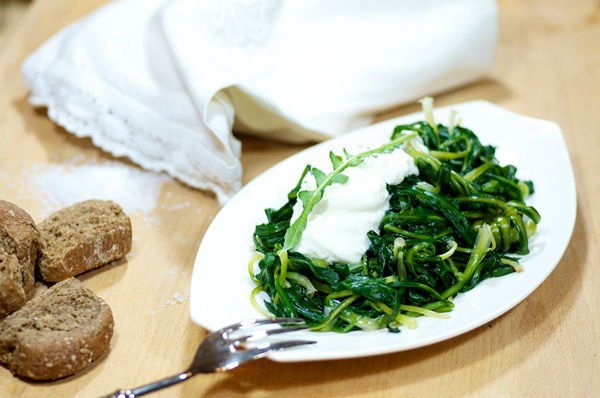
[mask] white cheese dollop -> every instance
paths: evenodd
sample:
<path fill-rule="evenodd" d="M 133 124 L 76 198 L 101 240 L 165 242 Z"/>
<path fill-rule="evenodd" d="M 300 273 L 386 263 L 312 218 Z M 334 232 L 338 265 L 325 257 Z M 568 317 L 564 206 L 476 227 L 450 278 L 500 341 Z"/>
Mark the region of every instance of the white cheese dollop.
<path fill-rule="evenodd" d="M 395 149 L 394 151 L 365 159 L 360 165 L 346 169 L 343 174 L 349 177 L 345 184 L 334 183 L 326 188 L 322 199 L 309 214 L 307 225 L 300 242 L 294 250 L 309 257 L 345 263 L 358 263 L 371 244 L 366 234 L 371 230 L 378 231 L 380 221 L 389 207 L 390 196 L 386 188 L 387 184 L 395 185 L 401 183 L 407 175 L 419 174 L 412 158 L 401 149 Z M 301 185 L 301 190 L 314 190 L 316 186 L 313 175 L 307 175 Z M 293 208 L 292 223 L 298 218 L 303 209 L 303 204 L 299 199 Z"/>

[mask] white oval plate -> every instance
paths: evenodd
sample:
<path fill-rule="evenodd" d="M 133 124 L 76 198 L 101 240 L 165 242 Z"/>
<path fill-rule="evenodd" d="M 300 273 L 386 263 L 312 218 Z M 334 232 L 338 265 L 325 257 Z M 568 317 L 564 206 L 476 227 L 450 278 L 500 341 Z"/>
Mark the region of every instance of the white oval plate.
<path fill-rule="evenodd" d="M 435 110 L 436 120 L 446 123 L 451 109 L 456 110 L 462 119 L 462 125 L 473 130 L 483 143 L 497 146 L 497 157 L 502 164 L 511 163 L 518 167 L 518 177 L 533 180 L 536 191 L 527 202 L 536 207 L 542 216 L 537 233 L 530 244 L 531 253 L 522 258 L 521 262 L 526 271 L 484 281 L 473 290 L 457 296 L 449 319 L 418 318 L 416 329 L 403 328 L 398 335 L 385 330 L 370 332 L 358 331 L 345 334 L 305 332 L 296 332 L 294 338 L 317 340 L 317 344 L 269 354 L 269 358 L 279 361 L 300 361 L 348 358 L 396 352 L 419 347 L 442 341 L 474 329 L 496 318 L 526 298 L 545 280 L 558 263 L 566 248 L 573 230 L 576 212 L 576 192 L 572 168 L 567 149 L 559 127 L 553 123 L 518 115 L 483 101 L 474 101 Z M 328 162 L 328 152 L 357 144 L 375 145 L 388 141 L 394 126 L 424 119 L 421 112 L 370 126 L 314 146 L 283 161 L 249 183 L 220 211 L 204 236 L 196 257 L 191 284 L 190 313 L 194 322 L 211 331 L 232 323 L 261 316 L 252 306 L 249 299 L 253 284 L 248 275 L 247 266 L 252 250 L 252 235 L 255 225 L 267 221 L 263 210 L 268 207 L 278 208 L 285 203 L 287 193 L 295 184 L 306 164 L 324 167 Z"/>

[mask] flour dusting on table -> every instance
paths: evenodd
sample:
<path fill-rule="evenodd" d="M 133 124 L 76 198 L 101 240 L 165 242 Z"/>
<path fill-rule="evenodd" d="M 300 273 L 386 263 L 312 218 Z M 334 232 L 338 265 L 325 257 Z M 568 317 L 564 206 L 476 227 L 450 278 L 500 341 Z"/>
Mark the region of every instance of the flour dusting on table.
<path fill-rule="evenodd" d="M 47 163 L 36 163 L 29 166 L 20 168 L 19 172 L 22 176 L 22 183 L 18 188 L 19 196 L 27 198 L 36 198 L 39 202 L 43 203 L 42 216 L 46 216 L 59 209 L 83 200 L 94 199 L 112 200 L 120 204 L 127 213 L 151 213 L 157 205 L 162 185 L 171 179 L 167 176 L 148 171 L 117 161 L 95 162 L 82 162 L 75 159 L 61 164 Z"/>

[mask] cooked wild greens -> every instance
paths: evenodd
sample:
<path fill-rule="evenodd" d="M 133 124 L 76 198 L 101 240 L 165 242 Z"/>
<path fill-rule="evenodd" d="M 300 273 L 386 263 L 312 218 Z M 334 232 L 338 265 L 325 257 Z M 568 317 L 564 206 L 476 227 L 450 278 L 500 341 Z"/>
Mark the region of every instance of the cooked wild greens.
<path fill-rule="evenodd" d="M 484 280 L 522 270 L 517 256 L 529 253 L 529 238 L 534 232 L 541 215 L 524 201 L 534 190 L 532 182 L 517 179 L 515 166 L 498 164 L 493 146 L 483 145 L 472 131 L 455 124 L 452 117 L 448 126 L 434 123 L 430 102 L 426 100 L 424 106 L 426 120 L 396 127 L 388 144 L 356 155 L 346 153 L 342 156 L 330 153 L 333 171 L 329 174 L 308 165 L 288 195 L 288 201 L 280 209 L 266 209 L 267 223 L 256 226 L 253 238 L 257 252 L 249 262 L 249 271 L 257 286 L 252 293 L 253 304 L 260 308 L 254 296 L 264 290 L 271 300 L 264 302 L 268 312 L 279 317 L 302 317 L 315 331 L 331 331 L 372 330 L 386 327 L 395 333 L 402 324 L 414 328 L 416 316 L 444 317 L 443 313 L 453 310 L 452 297 L 471 289 Z M 391 206 L 381 221 L 379 231 L 369 231 L 370 247 L 357 264 L 329 263 L 321 259 L 309 258 L 294 250 L 301 238 L 310 212 L 321 199 L 326 188 L 332 184 L 345 184 L 348 178 L 343 173 L 347 168 L 358 166 L 364 159 L 394 150 L 401 146 L 415 161 L 420 174 L 406 177 L 399 185 L 388 185 Z M 314 178 L 317 188 L 311 191 L 301 190 L 303 178 Z M 290 224 L 294 205 L 299 199 L 303 205 L 303 213 Z M 258 260 L 258 272 L 253 271 Z"/>

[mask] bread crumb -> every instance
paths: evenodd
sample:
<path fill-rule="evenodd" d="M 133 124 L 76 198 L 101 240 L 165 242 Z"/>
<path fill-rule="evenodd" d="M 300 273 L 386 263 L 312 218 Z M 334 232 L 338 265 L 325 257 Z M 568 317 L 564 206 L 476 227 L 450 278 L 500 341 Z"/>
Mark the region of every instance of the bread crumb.
<path fill-rule="evenodd" d="M 191 204 L 188 200 L 188 202 L 184 202 L 172 205 L 171 207 L 164 206 L 168 211 L 173 212 L 182 209 L 187 208 L 191 206 Z"/>
<path fill-rule="evenodd" d="M 177 305 L 185 303 L 185 302 L 189 296 L 190 295 L 185 295 L 179 292 L 175 292 L 169 299 L 159 305 L 158 309 L 156 309 L 150 312 L 150 315 L 153 316 L 157 314 L 158 312 L 163 310 L 169 307 L 177 306 Z"/>
<path fill-rule="evenodd" d="M 185 300 L 185 296 L 178 292 L 176 292 L 173 294 L 173 298 L 174 298 L 176 302 L 181 303 L 183 303 Z"/>

